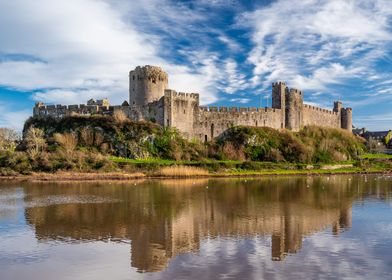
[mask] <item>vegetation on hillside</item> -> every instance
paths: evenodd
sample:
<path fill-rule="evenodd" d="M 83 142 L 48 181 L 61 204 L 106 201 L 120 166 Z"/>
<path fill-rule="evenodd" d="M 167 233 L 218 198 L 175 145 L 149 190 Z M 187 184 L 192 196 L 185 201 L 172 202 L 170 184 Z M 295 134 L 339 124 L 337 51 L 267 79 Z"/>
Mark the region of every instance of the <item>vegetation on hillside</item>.
<path fill-rule="evenodd" d="M 99 171 L 109 172 L 113 171 L 146 170 L 159 167 L 163 173 L 167 172 L 175 174 L 177 170 L 171 166 L 180 164 L 196 168 L 198 174 L 204 174 L 200 167 L 215 171 L 223 168 L 234 170 L 297 169 L 306 169 L 308 164 L 320 164 L 356 160 L 366 150 L 362 139 L 342 130 L 316 127 L 307 127 L 296 133 L 285 130 L 277 130 L 265 127 L 232 127 L 213 142 L 188 141 L 175 129 L 168 129 L 149 122 L 134 122 L 118 114 L 112 116 L 71 116 L 60 119 L 31 117 L 25 124 L 22 142 L 13 141 L 14 146 L 0 141 L 0 169 L 3 174 L 28 173 L 36 171 L 53 172 L 60 170 L 82 171 L 86 172 Z M 163 170 L 166 165 L 171 167 Z"/>
<path fill-rule="evenodd" d="M 312 163 L 326 163 L 343 161 L 355 159 L 364 152 L 365 148 L 363 140 L 346 131 L 339 129 L 325 128 L 313 126 L 306 127 L 297 133 L 286 130 L 281 131 L 265 127 L 260 128 L 254 127 L 243 127 L 239 126 L 228 129 L 217 141 L 214 146 L 216 153 L 220 158 L 227 159 L 242 159 L 256 161 L 289 162 Z"/>

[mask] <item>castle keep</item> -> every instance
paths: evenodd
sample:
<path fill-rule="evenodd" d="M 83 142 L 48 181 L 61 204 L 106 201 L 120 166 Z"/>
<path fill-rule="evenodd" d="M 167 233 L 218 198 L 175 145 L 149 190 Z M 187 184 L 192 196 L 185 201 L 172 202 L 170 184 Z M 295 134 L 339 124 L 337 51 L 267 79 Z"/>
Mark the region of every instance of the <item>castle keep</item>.
<path fill-rule="evenodd" d="M 265 126 L 277 129 L 286 129 L 297 131 L 307 125 L 315 125 L 352 130 L 352 108 L 343 108 L 341 102 L 335 100 L 333 110 L 329 110 L 305 104 L 303 100 L 303 92 L 296 89 L 288 88 L 284 82 L 272 83 L 272 108 L 240 107 L 203 107 L 199 105 L 199 93 L 184 93 L 169 89 L 168 76 L 160 67 L 147 65 L 143 67 L 138 66 L 129 73 L 129 102 L 125 101 L 122 105 L 112 107 L 107 99 L 99 100 L 89 100 L 86 105 L 46 105 L 40 102 L 36 104 L 33 110 L 34 116 L 49 116 L 57 118 L 73 114 L 91 115 L 96 114 L 112 114 L 119 110 L 123 112 L 131 119 L 137 121 L 150 121 L 155 122 L 164 127 L 176 127 L 186 138 L 196 138 L 202 141 L 208 141 L 218 136 L 231 126 L 238 125 L 261 127 Z"/>

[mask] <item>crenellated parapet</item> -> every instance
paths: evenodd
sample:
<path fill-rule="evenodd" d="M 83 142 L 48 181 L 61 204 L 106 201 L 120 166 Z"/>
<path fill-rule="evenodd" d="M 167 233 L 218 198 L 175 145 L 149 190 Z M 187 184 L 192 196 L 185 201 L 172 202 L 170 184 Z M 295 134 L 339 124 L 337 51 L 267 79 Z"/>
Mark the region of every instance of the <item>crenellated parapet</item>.
<path fill-rule="evenodd" d="M 197 93 L 190 93 L 178 92 L 174 90 L 168 89 L 166 89 L 164 95 L 164 96 L 172 98 L 186 99 L 188 100 L 195 101 L 199 102 L 199 94 Z"/>
<path fill-rule="evenodd" d="M 297 94 L 302 95 L 303 94 L 301 90 L 293 88 L 290 88 L 289 91 L 290 94 Z"/>
<path fill-rule="evenodd" d="M 48 105 L 41 102 L 36 103 L 33 109 L 33 116 L 60 118 L 71 115 L 75 114 L 80 115 L 92 115 L 97 114 L 108 115 L 112 114 L 115 109 L 119 107 L 123 108 L 123 106 L 111 106 L 106 98 L 102 100 L 94 101 L 90 100 L 85 104 L 78 104 L 66 105 L 56 104 L 58 105 L 48 104 Z"/>
<path fill-rule="evenodd" d="M 280 111 L 280 109 L 271 108 L 267 107 L 231 107 L 219 106 L 221 107 L 215 106 L 200 106 L 199 109 L 200 111 L 205 112 L 227 113 L 255 113 L 276 112 Z"/>
<path fill-rule="evenodd" d="M 320 112 L 332 115 L 336 115 L 336 116 L 340 114 L 339 112 L 336 112 L 332 110 L 330 110 L 323 108 L 307 104 L 304 104 L 304 109 L 317 112 Z"/>
<path fill-rule="evenodd" d="M 157 81 L 168 81 L 168 74 L 159 67 L 150 65 L 146 65 L 144 66 L 139 66 L 134 69 L 136 70 L 130 71 L 130 76 L 132 75 L 136 75 L 135 79 L 139 80 L 146 79 L 144 80 Z"/>

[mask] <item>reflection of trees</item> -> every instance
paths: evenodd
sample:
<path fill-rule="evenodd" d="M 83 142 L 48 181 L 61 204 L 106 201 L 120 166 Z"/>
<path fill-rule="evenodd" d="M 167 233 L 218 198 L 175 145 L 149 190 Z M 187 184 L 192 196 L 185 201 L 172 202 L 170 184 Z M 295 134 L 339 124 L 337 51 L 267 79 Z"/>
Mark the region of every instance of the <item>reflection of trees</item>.
<path fill-rule="evenodd" d="M 205 180 L 207 179 L 148 181 L 135 184 L 117 183 L 113 185 L 103 184 L 69 184 L 62 187 L 44 184 L 25 187 L 26 201 L 33 201 L 42 197 L 61 196 L 87 196 L 94 202 L 94 198 L 101 197 L 114 199 L 103 203 L 73 203 L 31 208 L 26 210 L 26 219 L 35 227 L 37 239 L 51 239 L 94 240 L 104 239 L 119 240 L 131 240 L 132 246 L 131 265 L 142 271 L 159 271 L 166 267 L 170 259 L 181 253 L 198 250 L 201 239 L 208 237 L 213 238 L 219 236 L 246 236 L 265 235 L 271 236 L 271 252 L 273 260 L 283 260 L 287 253 L 295 253 L 301 248 L 303 237 L 331 226 L 334 234 L 351 227 L 351 207 L 354 200 L 361 199 L 363 193 L 388 198 L 387 185 L 373 179 L 365 185 L 365 177 L 336 177 L 267 178 L 254 180 L 236 179 Z"/>

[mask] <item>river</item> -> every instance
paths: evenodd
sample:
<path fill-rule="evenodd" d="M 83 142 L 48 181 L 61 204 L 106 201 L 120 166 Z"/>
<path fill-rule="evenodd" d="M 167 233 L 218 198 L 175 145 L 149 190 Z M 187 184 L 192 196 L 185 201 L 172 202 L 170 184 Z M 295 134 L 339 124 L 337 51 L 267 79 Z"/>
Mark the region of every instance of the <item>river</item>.
<path fill-rule="evenodd" d="M 343 175 L 338 176 L 304 177 L 279 177 L 248 179 L 213 179 L 143 180 L 124 182 L 41 183 L 15 182 L 0 182 L 0 280 L 37 279 L 222 279 L 392 279 L 392 176 L 372 175 Z"/>

